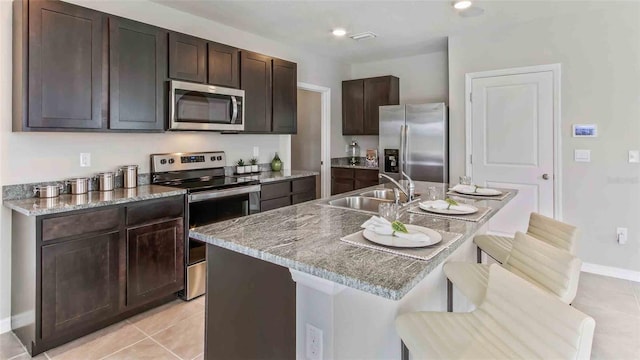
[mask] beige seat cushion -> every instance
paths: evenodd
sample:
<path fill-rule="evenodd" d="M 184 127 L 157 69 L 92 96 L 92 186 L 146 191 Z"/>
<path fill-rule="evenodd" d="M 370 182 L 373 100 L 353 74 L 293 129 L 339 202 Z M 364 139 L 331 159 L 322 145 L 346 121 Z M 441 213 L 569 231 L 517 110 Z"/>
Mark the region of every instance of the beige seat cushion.
<path fill-rule="evenodd" d="M 413 359 L 589 359 L 595 323 L 592 318 L 565 304 L 522 279 L 497 265 L 492 265 L 489 270 L 489 280 L 486 297 L 478 309 L 470 313 L 419 312 L 403 314 L 396 319 L 396 326 L 398 333 L 410 351 Z"/>
<path fill-rule="evenodd" d="M 548 292 L 553 294 L 566 303 L 571 303 L 576 296 L 581 266 L 581 261 L 567 252 L 522 233 L 518 232 L 515 238 L 513 248 L 503 267 Z M 488 281 L 488 266 L 483 264 L 460 262 L 448 262 L 443 265 L 443 270 L 448 279 L 473 303 L 477 306 L 484 300 Z"/>
<path fill-rule="evenodd" d="M 536 213 L 531 213 L 527 230 L 527 234 L 552 245 L 568 251 L 572 254 L 575 254 L 577 243 L 578 231 L 576 227 Z M 500 263 L 505 263 L 513 245 L 513 238 L 509 237 L 492 235 L 479 235 L 474 238 L 474 243 L 483 251 Z"/>

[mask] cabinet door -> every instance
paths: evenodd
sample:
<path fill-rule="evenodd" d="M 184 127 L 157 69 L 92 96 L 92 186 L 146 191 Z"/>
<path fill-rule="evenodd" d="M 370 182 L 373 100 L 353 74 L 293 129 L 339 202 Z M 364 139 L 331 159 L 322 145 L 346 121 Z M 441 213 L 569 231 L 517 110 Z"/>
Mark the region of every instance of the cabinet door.
<path fill-rule="evenodd" d="M 342 82 L 342 127 L 343 135 L 358 135 L 363 134 L 364 118 L 364 80 L 351 80 Z"/>
<path fill-rule="evenodd" d="M 206 82 L 206 58 L 207 44 L 205 40 L 183 34 L 171 32 L 169 35 L 169 77 L 173 79 L 202 83 Z"/>
<path fill-rule="evenodd" d="M 334 195 L 346 192 L 353 191 L 354 189 L 354 180 L 352 179 L 336 178 L 332 178 L 332 182 L 331 189 L 332 195 Z"/>
<path fill-rule="evenodd" d="M 110 42 L 109 46 L 110 92 L 110 115 L 109 128 L 114 129 L 143 130 L 164 130 L 166 114 L 167 46 L 167 32 L 159 28 L 128 20 L 112 17 L 109 21 Z"/>
<path fill-rule="evenodd" d="M 184 289 L 184 231 L 183 222 L 181 218 L 164 222 L 146 225 L 127 229 L 127 247 L 128 251 L 127 258 L 127 306 L 134 306 L 151 301 Z"/>
<path fill-rule="evenodd" d="M 267 132 L 271 132 L 272 100 L 271 91 L 271 81 L 272 73 L 271 58 L 267 56 L 243 50 L 241 53 L 241 87 L 245 92 L 245 132 L 263 133 Z"/>
<path fill-rule="evenodd" d="M 103 67 L 103 32 L 105 19 L 102 13 L 59 1 L 30 1 L 29 6 L 29 35 L 28 46 L 29 50 L 28 71 L 28 127 L 39 128 L 57 128 L 100 129 L 106 122 L 106 72 Z"/>
<path fill-rule="evenodd" d="M 62 336 L 68 331 L 89 327 L 102 320 L 112 317 L 118 313 L 119 293 L 119 260 L 120 236 L 118 231 L 106 234 L 48 245 L 42 247 L 42 339 Z"/>
<path fill-rule="evenodd" d="M 364 134 L 371 135 L 379 135 L 379 106 L 388 104 L 389 84 L 388 78 L 372 78 L 370 79 L 366 79 L 364 85 L 365 98 Z"/>
<path fill-rule="evenodd" d="M 210 84 L 235 88 L 239 88 L 239 50 L 233 47 L 213 42 L 208 42 L 208 83 Z"/>
<path fill-rule="evenodd" d="M 272 89 L 273 93 L 273 132 L 280 133 L 295 134 L 297 131 L 297 64 L 277 59 L 273 59 L 273 85 Z"/>

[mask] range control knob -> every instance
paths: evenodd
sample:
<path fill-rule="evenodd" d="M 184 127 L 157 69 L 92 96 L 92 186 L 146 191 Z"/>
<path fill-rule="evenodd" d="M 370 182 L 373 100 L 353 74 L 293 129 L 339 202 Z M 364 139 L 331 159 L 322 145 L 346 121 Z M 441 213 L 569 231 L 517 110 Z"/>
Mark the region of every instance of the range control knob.
<path fill-rule="evenodd" d="M 166 165 L 167 161 L 166 159 L 161 159 L 160 162 L 160 164 L 164 165 L 165 163 Z"/>
<path fill-rule="evenodd" d="M 168 160 L 169 164 L 172 164 L 176 161 L 174 159 L 170 159 Z"/>
<path fill-rule="evenodd" d="M 217 156 L 217 160 L 220 161 L 222 160 L 222 156 Z"/>

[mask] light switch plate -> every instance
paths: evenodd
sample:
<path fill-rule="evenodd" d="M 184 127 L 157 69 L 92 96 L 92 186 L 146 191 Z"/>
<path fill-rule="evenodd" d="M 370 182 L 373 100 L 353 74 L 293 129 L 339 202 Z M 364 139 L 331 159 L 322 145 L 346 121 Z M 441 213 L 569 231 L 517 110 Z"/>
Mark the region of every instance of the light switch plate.
<path fill-rule="evenodd" d="M 590 156 L 591 154 L 591 150 L 577 149 L 575 150 L 574 151 L 574 161 L 579 162 L 590 162 L 591 160 Z"/>
<path fill-rule="evenodd" d="M 628 154 L 628 162 L 631 163 L 640 163 L 640 151 L 638 150 L 630 150 Z"/>

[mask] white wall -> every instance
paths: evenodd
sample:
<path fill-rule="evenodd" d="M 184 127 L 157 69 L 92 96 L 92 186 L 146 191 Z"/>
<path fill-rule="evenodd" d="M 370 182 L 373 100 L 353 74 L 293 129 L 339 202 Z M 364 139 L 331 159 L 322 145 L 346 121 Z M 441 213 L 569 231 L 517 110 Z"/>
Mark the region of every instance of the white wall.
<path fill-rule="evenodd" d="M 260 162 L 269 162 L 275 151 L 280 151 L 285 168 L 289 168 L 290 135 L 222 135 L 215 133 L 118 134 L 50 133 L 11 133 L 11 12 L 11 1 L 0 0 L 0 185 L 61 179 L 68 177 L 91 174 L 100 171 L 112 169 L 123 164 L 139 164 L 141 172 L 149 172 L 149 154 L 160 152 L 216 150 L 226 150 L 230 162 L 252 156 L 253 146 L 260 146 Z M 108 1 L 74 0 L 70 2 L 128 18 L 285 59 L 298 63 L 298 81 L 330 87 L 332 91 L 332 121 L 340 126 L 341 110 L 341 80 L 349 76 L 349 66 L 330 59 L 294 49 L 286 45 L 195 16 L 177 11 L 159 4 L 143 0 L 137 1 L 116 0 Z M 1 207 L 0 215 L 0 322 L 10 314 L 10 210 Z M 91 152 L 93 165 L 88 169 L 79 167 L 79 152 Z M 333 126 L 333 138 L 340 139 L 342 134 Z"/>
<path fill-rule="evenodd" d="M 400 90 L 400 104 L 412 103 L 443 102 L 448 103 L 448 65 L 447 50 L 407 57 L 396 58 L 379 61 L 351 64 L 351 79 L 355 79 L 388 75 L 399 77 Z M 364 156 L 365 149 L 378 147 L 378 136 L 356 136 Z M 344 147 L 339 154 L 331 154 L 340 157 L 345 156 Z M 351 137 L 344 136 L 346 142 L 350 141 Z"/>
<path fill-rule="evenodd" d="M 456 36 L 449 39 L 449 84 L 451 143 L 465 144 L 464 124 L 464 73 L 506 68 L 555 63 L 562 63 L 562 109 L 563 217 L 565 221 L 577 225 L 581 231 L 578 254 L 585 262 L 640 271 L 640 164 L 627 164 L 627 150 L 640 149 L 640 2 L 613 2 L 607 10 L 539 20 L 510 28 Z M 571 136 L 571 125 L 577 123 L 594 123 L 598 125 L 599 137 L 594 139 L 576 139 Z M 464 173 L 464 145 L 451 148 L 451 180 Z M 573 149 L 592 149 L 592 163 L 577 163 L 573 161 Z M 628 245 L 620 246 L 616 244 L 615 233 L 617 226 L 629 227 Z"/>

